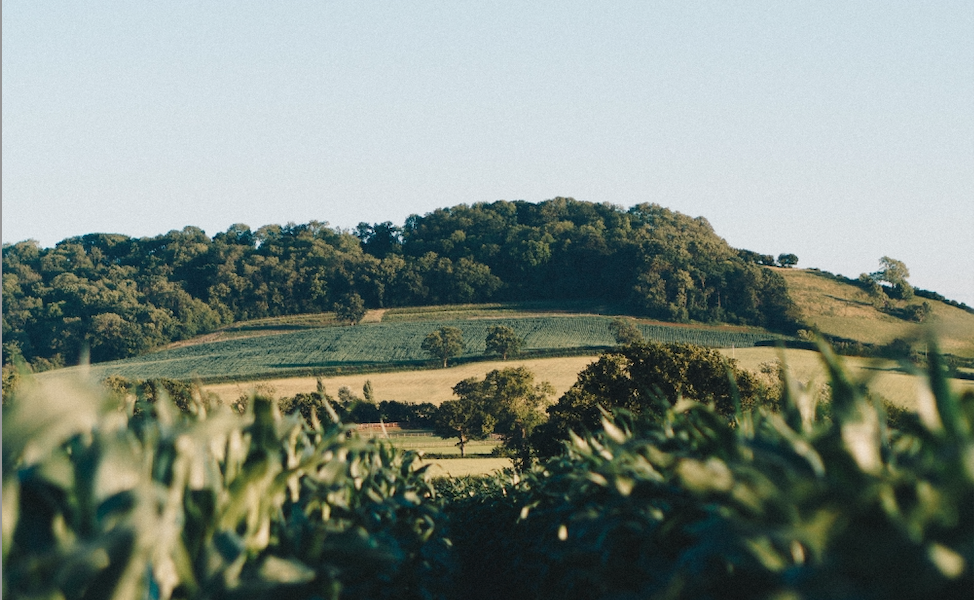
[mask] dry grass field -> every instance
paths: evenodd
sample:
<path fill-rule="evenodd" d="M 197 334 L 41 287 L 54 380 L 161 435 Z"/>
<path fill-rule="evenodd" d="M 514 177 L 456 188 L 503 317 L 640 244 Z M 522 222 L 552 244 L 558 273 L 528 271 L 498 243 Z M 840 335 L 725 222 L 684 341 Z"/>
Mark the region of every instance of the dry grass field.
<path fill-rule="evenodd" d="M 903 408 L 914 409 L 918 391 L 922 382 L 918 377 L 903 371 L 895 361 L 854 357 L 840 357 L 840 361 L 846 365 L 855 376 L 866 382 L 870 391 Z M 723 349 L 721 352 L 737 361 L 741 367 L 756 373 L 759 372 L 762 364 L 781 358 L 789 367 L 792 373 L 799 381 L 816 387 L 827 381 L 825 369 L 818 353 L 813 351 L 792 349 L 781 350 L 774 348 L 761 347 L 757 348 Z M 954 379 L 950 381 L 957 390 L 974 389 L 974 381 Z"/>
<path fill-rule="evenodd" d="M 799 306 L 805 319 L 826 334 L 872 344 L 886 344 L 897 338 L 909 339 L 921 336 L 926 328 L 932 328 L 937 336 L 943 352 L 959 356 L 974 357 L 974 315 L 957 308 L 936 301 L 926 300 L 934 311 L 923 326 L 879 311 L 874 307 L 868 294 L 857 287 L 835 280 L 819 271 L 777 268 L 778 272 L 785 278 L 790 295 Z M 917 297 L 908 302 L 894 301 L 897 308 L 912 304 L 921 304 L 925 299 Z"/>
<path fill-rule="evenodd" d="M 485 475 L 506 468 L 511 468 L 513 465 L 510 459 L 502 458 L 468 458 L 462 459 L 456 458 L 454 459 L 432 459 L 422 462 L 421 465 L 432 464 L 429 473 L 434 477 L 459 477 L 471 475 Z"/>
<path fill-rule="evenodd" d="M 490 370 L 508 367 L 524 366 L 534 372 L 537 380 L 550 382 L 556 390 L 555 399 L 565 392 L 576 380 L 578 373 L 598 357 L 591 356 L 499 361 L 472 363 L 446 369 L 353 375 L 324 378 L 323 382 L 329 394 L 335 395 L 340 387 L 347 386 L 359 397 L 366 380 L 371 381 L 377 400 L 397 400 L 405 402 L 430 402 L 438 404 L 453 397 L 452 388 L 457 382 L 470 377 L 482 377 Z M 915 376 L 902 372 L 896 362 L 853 357 L 841 357 L 842 361 L 858 376 L 868 381 L 869 390 L 904 408 L 913 408 L 918 382 Z M 827 379 L 818 353 L 812 351 L 792 349 L 782 350 L 770 347 L 752 347 L 721 350 L 724 354 L 737 360 L 741 367 L 759 373 L 762 364 L 783 357 L 798 380 L 814 385 Z M 277 398 L 315 391 L 317 383 L 315 378 L 305 377 L 253 382 L 215 384 L 206 386 L 207 390 L 214 392 L 225 402 L 231 401 L 259 385 Z M 959 389 L 974 389 L 974 380 L 952 380 Z"/>
<path fill-rule="evenodd" d="M 537 381 L 548 381 L 556 389 L 556 396 L 563 394 L 575 381 L 578 373 L 594 360 L 596 356 L 577 356 L 549 359 L 531 359 L 470 363 L 445 369 L 409 371 L 352 375 L 329 377 L 322 379 L 328 394 L 335 395 L 342 386 L 350 388 L 356 395 L 361 396 L 365 381 L 371 381 L 376 400 L 395 400 L 414 403 L 429 402 L 437 405 L 453 397 L 452 387 L 464 379 L 475 377 L 483 378 L 486 373 L 495 369 L 524 366 L 534 372 Z M 293 396 L 298 393 L 307 393 L 316 390 L 317 380 L 313 376 L 249 382 L 215 384 L 204 386 L 207 390 L 215 393 L 226 403 L 247 393 L 258 384 L 277 397 Z"/>

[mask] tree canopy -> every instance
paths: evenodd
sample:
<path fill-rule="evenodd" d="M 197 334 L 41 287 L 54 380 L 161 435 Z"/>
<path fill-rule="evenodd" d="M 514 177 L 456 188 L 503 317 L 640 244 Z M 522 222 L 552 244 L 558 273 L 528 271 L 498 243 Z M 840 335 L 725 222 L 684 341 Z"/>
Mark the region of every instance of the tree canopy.
<path fill-rule="evenodd" d="M 462 336 L 462 330 L 456 327 L 446 326 L 429 333 L 425 338 L 420 347 L 432 357 L 442 360 L 444 369 L 448 366 L 448 360 L 461 354 L 465 348 L 465 346 Z"/>
<path fill-rule="evenodd" d="M 135 238 L 117 234 L 88 234 L 66 239 L 49 249 L 30 241 L 3 245 L 3 352 L 5 364 L 19 355 L 36 365 L 73 363 L 83 347 L 90 347 L 92 361 L 123 358 L 243 320 L 332 310 L 342 298 L 358 296 L 366 308 L 494 301 L 604 298 L 648 317 L 681 321 L 715 321 L 755 325 L 783 331 L 795 330 L 797 314 L 780 275 L 764 267 L 766 256 L 731 248 L 702 217 L 693 218 L 654 204 L 640 204 L 629 208 L 558 198 L 542 202 L 506 201 L 459 205 L 409 217 L 401 228 L 389 222 L 361 225 L 352 233 L 315 220 L 305 224 L 267 225 L 254 230 L 242 223 L 211 236 L 192 226 L 153 237 Z"/>
<path fill-rule="evenodd" d="M 358 324 L 364 317 L 367 312 L 363 300 L 357 293 L 352 292 L 344 295 L 334 305 L 337 320 L 352 325 Z"/>
<path fill-rule="evenodd" d="M 913 288 L 907 281 L 910 275 L 909 271 L 904 263 L 900 261 L 884 255 L 880 260 L 880 269 L 870 275 L 873 280 L 886 286 L 892 293 L 896 297 L 908 300 L 913 298 L 914 294 Z"/>
<path fill-rule="evenodd" d="M 643 338 L 642 332 L 637 328 L 631 319 L 626 319 L 618 317 L 610 321 L 609 328 L 615 339 L 618 344 L 626 345 L 641 342 Z"/>
<path fill-rule="evenodd" d="M 493 432 L 496 422 L 494 416 L 486 412 L 486 406 L 471 397 L 461 397 L 460 399 L 448 400 L 441 403 L 436 412 L 433 423 L 435 434 L 446 439 L 457 438 L 457 445 L 460 450 L 461 457 L 465 457 L 465 448 L 470 441 L 486 439 Z"/>
<path fill-rule="evenodd" d="M 492 428 L 488 432 L 500 435 L 506 448 L 511 454 L 517 468 L 526 468 L 531 462 L 531 453 L 528 441 L 535 428 L 545 420 L 545 409 L 554 390 L 548 382 L 535 383 L 534 374 L 524 366 L 490 371 L 482 381 L 472 377 L 459 382 L 453 389 L 455 395 L 459 397 L 457 409 L 467 407 L 471 412 L 471 417 L 462 417 L 481 427 L 485 422 Z"/>
<path fill-rule="evenodd" d="M 602 356 L 580 373 L 577 381 L 557 402 L 548 408 L 548 421 L 534 433 L 532 444 L 540 456 L 552 456 L 560 452 L 564 441 L 569 439 L 569 430 L 579 434 L 596 430 L 601 420 L 603 410 L 623 409 L 634 415 L 659 415 L 666 403 L 674 403 L 681 398 L 714 404 L 717 413 L 726 416 L 736 414 L 738 399 L 742 409 L 750 408 L 758 401 L 762 386 L 751 373 L 739 368 L 734 360 L 725 357 L 715 349 L 685 344 L 662 344 L 641 342 L 626 346 Z"/>
<path fill-rule="evenodd" d="M 783 253 L 779 255 L 777 261 L 779 266 L 789 268 L 797 265 L 799 260 L 796 254 L 789 253 Z"/>
<path fill-rule="evenodd" d="M 505 362 L 509 355 L 515 355 L 519 353 L 523 343 L 523 339 L 518 336 L 512 327 L 498 325 L 489 327 L 485 342 L 487 354 L 499 354 Z"/>

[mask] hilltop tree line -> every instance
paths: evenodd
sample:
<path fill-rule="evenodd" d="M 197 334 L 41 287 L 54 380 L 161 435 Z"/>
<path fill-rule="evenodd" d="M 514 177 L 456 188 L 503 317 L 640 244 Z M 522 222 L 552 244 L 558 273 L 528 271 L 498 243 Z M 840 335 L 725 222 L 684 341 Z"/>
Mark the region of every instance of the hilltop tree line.
<path fill-rule="evenodd" d="M 797 314 L 780 275 L 762 266 L 775 263 L 771 257 L 730 247 L 702 217 L 692 218 L 651 203 L 630 208 L 558 198 L 540 203 L 498 201 L 439 209 L 423 216 L 411 215 L 402 228 L 391 223 L 361 224 L 352 232 L 314 221 L 306 224 L 268 225 L 255 230 L 241 223 L 211 237 L 195 226 L 145 239 L 95 233 L 66 239 L 49 249 L 30 241 L 3 245 L 3 362 L 20 356 L 40 367 L 73 362 L 87 345 L 93 362 L 127 357 L 240 320 L 350 308 L 352 320 L 366 308 L 491 301 L 605 299 L 624 304 L 631 312 L 665 320 L 723 322 L 762 326 L 781 331 L 796 330 Z M 781 263 L 793 264 L 798 258 L 788 254 Z"/>

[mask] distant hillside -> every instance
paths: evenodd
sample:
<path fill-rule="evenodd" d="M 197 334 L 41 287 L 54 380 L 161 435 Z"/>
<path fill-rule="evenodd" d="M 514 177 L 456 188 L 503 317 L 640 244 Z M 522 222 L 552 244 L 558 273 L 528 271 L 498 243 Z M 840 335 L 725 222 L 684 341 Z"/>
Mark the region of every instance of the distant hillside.
<path fill-rule="evenodd" d="M 823 333 L 834 338 L 855 341 L 875 346 L 889 345 L 898 339 L 909 342 L 918 339 L 926 328 L 934 328 L 943 352 L 966 358 L 974 358 L 974 314 L 943 302 L 918 295 L 909 300 L 889 299 L 889 306 L 884 310 L 877 307 L 876 298 L 855 283 L 838 276 L 812 269 L 792 269 L 779 268 L 775 269 L 786 281 L 789 295 L 798 307 L 803 320 Z M 921 306 L 926 302 L 931 312 L 919 324 L 903 316 L 910 314 L 909 307 Z"/>
<path fill-rule="evenodd" d="M 600 299 L 625 306 L 626 312 L 659 320 L 751 325 L 789 334 L 797 329 L 796 312 L 780 275 L 762 265 L 774 264 L 774 258 L 731 248 L 702 217 L 691 217 L 650 203 L 629 208 L 558 198 L 536 204 L 523 201 L 463 204 L 409 217 L 403 225 L 362 223 L 353 233 L 313 221 L 307 224 L 265 225 L 255 231 L 240 223 L 211 237 L 195 226 L 144 239 L 98 232 L 67 239 L 48 249 L 29 241 L 3 246 L 3 363 L 20 356 L 40 367 L 74 363 L 84 347 L 94 362 L 131 357 L 241 321 L 333 311 L 337 304 L 372 309 L 443 304 L 552 300 L 565 301 Z"/>

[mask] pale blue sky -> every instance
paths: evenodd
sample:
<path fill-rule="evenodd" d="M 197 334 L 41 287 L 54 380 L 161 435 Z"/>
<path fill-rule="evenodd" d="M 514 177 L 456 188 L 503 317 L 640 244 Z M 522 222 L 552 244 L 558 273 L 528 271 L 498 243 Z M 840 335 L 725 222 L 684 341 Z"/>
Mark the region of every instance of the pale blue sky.
<path fill-rule="evenodd" d="M 876 269 L 883 254 L 906 262 L 913 283 L 974 306 L 974 2 L 569 2 L 120 2 L 4 1 L 2 43 L 2 241 L 35 238 L 47 247 L 68 236 L 105 231 L 145 237 L 195 224 L 212 235 L 240 221 L 251 226 L 317 220 L 349 228 L 361 221 L 395 221 L 444 206 L 502 199 L 539 201 L 560 195 L 623 206 L 652 201 L 693 216 L 704 215 L 731 245 L 766 253 L 795 252 L 803 265 L 853 276 Z"/>

